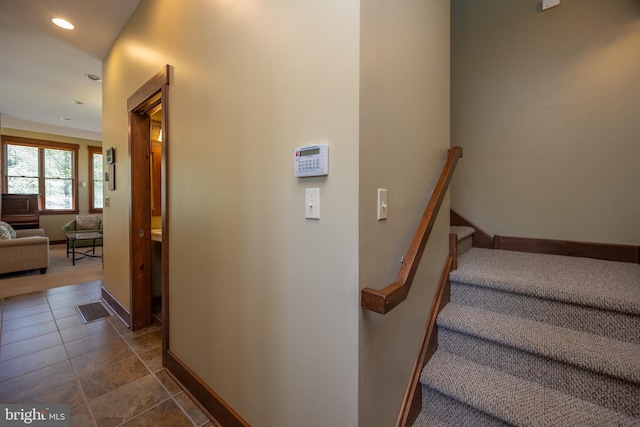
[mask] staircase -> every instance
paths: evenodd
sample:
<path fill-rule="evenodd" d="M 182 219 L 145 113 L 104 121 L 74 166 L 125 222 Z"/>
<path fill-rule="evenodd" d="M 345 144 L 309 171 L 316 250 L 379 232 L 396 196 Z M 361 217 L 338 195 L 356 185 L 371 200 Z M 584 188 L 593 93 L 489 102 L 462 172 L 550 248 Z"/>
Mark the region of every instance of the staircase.
<path fill-rule="evenodd" d="M 474 248 L 469 248 L 458 260 L 458 269 L 450 273 L 451 299 L 438 316 L 438 349 L 422 371 L 423 410 L 413 426 L 431 426 L 640 426 L 640 265 L 591 259 Z M 464 230 L 456 230 L 461 238 Z"/>

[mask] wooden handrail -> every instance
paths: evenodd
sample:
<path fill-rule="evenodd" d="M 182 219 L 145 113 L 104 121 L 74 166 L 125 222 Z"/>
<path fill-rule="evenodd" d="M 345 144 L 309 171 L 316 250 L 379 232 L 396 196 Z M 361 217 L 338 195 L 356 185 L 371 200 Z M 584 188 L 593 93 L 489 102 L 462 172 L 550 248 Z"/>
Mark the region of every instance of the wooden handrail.
<path fill-rule="evenodd" d="M 448 157 L 411 243 L 404 258 L 404 262 L 399 272 L 395 282 L 380 290 L 373 289 L 368 287 L 361 290 L 361 304 L 362 308 L 382 314 L 386 314 L 406 299 L 415 275 L 442 202 L 446 193 L 458 160 L 462 155 L 462 148 L 458 146 L 448 149 Z"/>

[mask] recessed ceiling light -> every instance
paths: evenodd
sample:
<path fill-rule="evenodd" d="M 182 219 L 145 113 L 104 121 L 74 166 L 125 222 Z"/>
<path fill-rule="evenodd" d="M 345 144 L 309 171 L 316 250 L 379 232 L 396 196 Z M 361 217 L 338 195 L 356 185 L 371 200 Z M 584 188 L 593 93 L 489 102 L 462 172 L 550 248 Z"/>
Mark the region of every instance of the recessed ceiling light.
<path fill-rule="evenodd" d="M 52 21 L 54 24 L 62 28 L 69 30 L 72 30 L 76 27 L 68 21 L 64 19 L 60 18 L 53 18 Z"/>
<path fill-rule="evenodd" d="M 72 119 L 68 117 L 64 117 L 64 116 L 59 119 L 66 121 L 70 121 Z"/>
<path fill-rule="evenodd" d="M 102 80 L 101 77 L 94 74 L 84 74 L 84 77 L 93 81 L 95 81 L 99 82 Z"/>

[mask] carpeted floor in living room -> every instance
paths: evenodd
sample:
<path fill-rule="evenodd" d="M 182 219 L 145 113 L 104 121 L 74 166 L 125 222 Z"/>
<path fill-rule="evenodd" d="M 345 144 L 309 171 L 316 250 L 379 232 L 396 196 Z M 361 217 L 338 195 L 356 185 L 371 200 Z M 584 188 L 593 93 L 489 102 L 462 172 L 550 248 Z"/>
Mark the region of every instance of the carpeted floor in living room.
<path fill-rule="evenodd" d="M 71 257 L 66 255 L 66 244 L 50 245 L 50 264 L 45 274 L 40 274 L 39 270 L 34 270 L 27 272 L 12 273 L 0 275 L 0 299 L 44 290 L 67 285 L 91 282 L 103 279 L 102 259 L 97 257 L 87 257 L 77 260 L 73 267 Z M 96 247 L 96 255 L 102 255 L 102 247 Z"/>

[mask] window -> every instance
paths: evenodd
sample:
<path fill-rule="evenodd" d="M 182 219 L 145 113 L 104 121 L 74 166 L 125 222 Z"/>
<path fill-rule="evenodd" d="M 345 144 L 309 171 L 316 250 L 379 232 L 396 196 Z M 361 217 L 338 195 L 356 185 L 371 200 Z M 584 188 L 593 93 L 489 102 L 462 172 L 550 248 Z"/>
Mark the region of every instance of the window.
<path fill-rule="evenodd" d="M 44 213 L 64 213 L 77 212 L 77 161 L 78 145 L 25 138 L 2 136 L 3 170 L 3 176 L 2 189 L 4 193 L 17 194 L 39 194 L 39 209 Z"/>
<path fill-rule="evenodd" d="M 89 202 L 90 200 L 89 208 L 91 213 L 97 213 L 102 212 L 103 206 L 103 166 L 102 147 L 88 146 L 89 154 Z"/>

